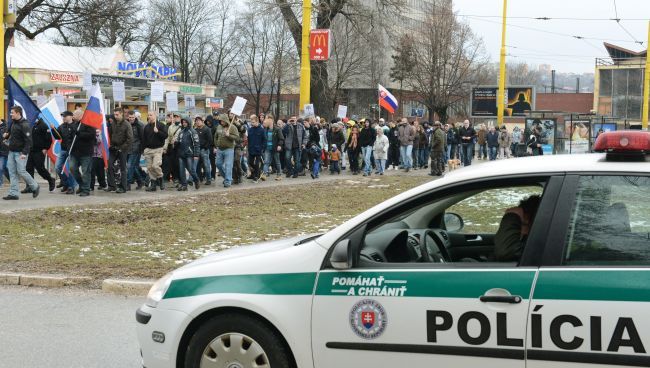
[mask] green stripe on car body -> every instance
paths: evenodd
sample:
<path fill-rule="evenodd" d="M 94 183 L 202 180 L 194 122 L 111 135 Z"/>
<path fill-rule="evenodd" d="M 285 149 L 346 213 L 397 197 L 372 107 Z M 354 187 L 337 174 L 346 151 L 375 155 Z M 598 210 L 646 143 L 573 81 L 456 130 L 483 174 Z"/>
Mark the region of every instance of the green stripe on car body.
<path fill-rule="evenodd" d="M 547 270 L 541 269 L 534 290 L 534 299 L 567 300 L 650 302 L 650 269 L 646 270 L 633 269 L 627 270 L 623 269 L 611 270 L 596 270 L 592 269 L 588 270 L 573 269 L 569 270 Z"/>
<path fill-rule="evenodd" d="M 351 287 L 355 297 L 376 297 L 380 296 L 401 297 L 478 298 L 488 290 L 496 288 L 506 289 L 513 295 L 519 295 L 528 300 L 536 269 L 507 270 L 473 270 L 363 271 L 326 271 L 320 273 L 315 293 L 320 296 L 347 296 Z M 650 270 L 589 270 L 571 269 L 569 270 L 540 270 L 535 286 L 534 299 L 543 300 L 578 300 L 650 302 Z M 225 293 L 273 295 L 313 295 L 317 273 L 284 273 L 282 274 L 261 274 L 214 276 L 173 280 L 163 299 L 168 299 L 201 295 Z M 375 295 L 359 295 L 359 288 L 364 288 L 364 294 L 370 290 Z M 384 287 L 396 292 L 381 294 Z M 374 288 L 379 288 L 379 295 Z"/>
<path fill-rule="evenodd" d="M 259 274 L 215 276 L 173 280 L 163 299 L 177 298 L 200 295 L 219 293 L 259 294 L 274 295 L 311 295 L 313 292 L 314 284 L 316 280 L 316 273 L 289 273 L 285 274 Z"/>

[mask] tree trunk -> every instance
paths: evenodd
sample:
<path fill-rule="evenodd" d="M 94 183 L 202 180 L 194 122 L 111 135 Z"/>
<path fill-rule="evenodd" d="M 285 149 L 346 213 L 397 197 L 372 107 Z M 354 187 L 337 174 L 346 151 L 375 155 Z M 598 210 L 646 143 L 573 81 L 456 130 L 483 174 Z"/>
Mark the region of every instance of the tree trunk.
<path fill-rule="evenodd" d="M 328 71 L 326 62 L 311 62 L 311 86 L 310 91 L 311 103 L 314 104 L 314 109 L 316 114 L 329 120 L 332 116 L 332 111 L 330 111 L 331 102 L 327 92 L 329 90 L 328 85 Z M 303 108 L 301 105 L 299 108 Z"/>
<path fill-rule="evenodd" d="M 403 101 L 403 79 L 400 79 L 400 90 L 398 106 L 399 106 L 398 111 L 398 116 L 404 116 Z M 401 115 L 400 113 L 401 110 Z"/>
<path fill-rule="evenodd" d="M 441 107 L 437 107 L 434 112 L 438 115 L 439 120 L 443 125 L 446 124 L 446 123 L 448 119 L 448 113 L 447 115 L 448 106 L 439 106 Z"/>

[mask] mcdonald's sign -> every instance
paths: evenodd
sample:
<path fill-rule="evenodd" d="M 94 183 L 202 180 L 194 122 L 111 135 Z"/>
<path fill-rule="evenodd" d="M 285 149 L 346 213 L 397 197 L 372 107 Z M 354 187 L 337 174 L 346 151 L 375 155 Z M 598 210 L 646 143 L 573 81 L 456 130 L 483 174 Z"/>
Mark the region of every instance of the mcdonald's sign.
<path fill-rule="evenodd" d="M 315 29 L 310 31 L 310 41 L 309 46 L 310 56 L 310 60 L 315 61 L 324 61 L 329 59 L 331 49 L 330 44 L 331 38 L 329 29 Z"/>

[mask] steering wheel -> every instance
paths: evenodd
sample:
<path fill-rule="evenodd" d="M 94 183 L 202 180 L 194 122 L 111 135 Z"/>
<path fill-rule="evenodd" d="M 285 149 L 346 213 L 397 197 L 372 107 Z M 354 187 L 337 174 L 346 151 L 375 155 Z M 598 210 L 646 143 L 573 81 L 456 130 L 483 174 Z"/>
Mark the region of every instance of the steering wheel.
<path fill-rule="evenodd" d="M 431 230 L 426 230 L 423 235 L 424 239 L 420 242 L 420 246 L 422 251 L 426 256 L 428 262 L 445 263 L 452 262 L 451 258 L 447 249 L 435 231 Z M 429 251 L 429 244 L 426 242 L 429 242 L 429 237 L 432 239 L 439 251 L 439 256 Z"/>

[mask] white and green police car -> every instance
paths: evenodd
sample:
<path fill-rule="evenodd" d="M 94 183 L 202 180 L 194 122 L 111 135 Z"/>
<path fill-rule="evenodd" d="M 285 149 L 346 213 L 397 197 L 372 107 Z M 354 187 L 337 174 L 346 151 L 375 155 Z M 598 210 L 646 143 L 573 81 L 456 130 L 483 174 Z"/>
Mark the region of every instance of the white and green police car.
<path fill-rule="evenodd" d="M 465 168 L 388 200 L 326 233 L 238 248 L 211 255 L 171 272 L 154 285 L 145 304 L 136 313 L 138 336 L 145 368 L 170 367 L 296 367 L 335 368 L 358 367 L 477 367 L 520 368 L 610 366 L 650 366 L 650 158 L 650 132 L 619 131 L 602 135 L 595 146 L 606 153 L 514 159 Z M 509 262 L 495 262 L 495 236 L 505 209 L 534 194 L 542 196 L 520 258 Z"/>

